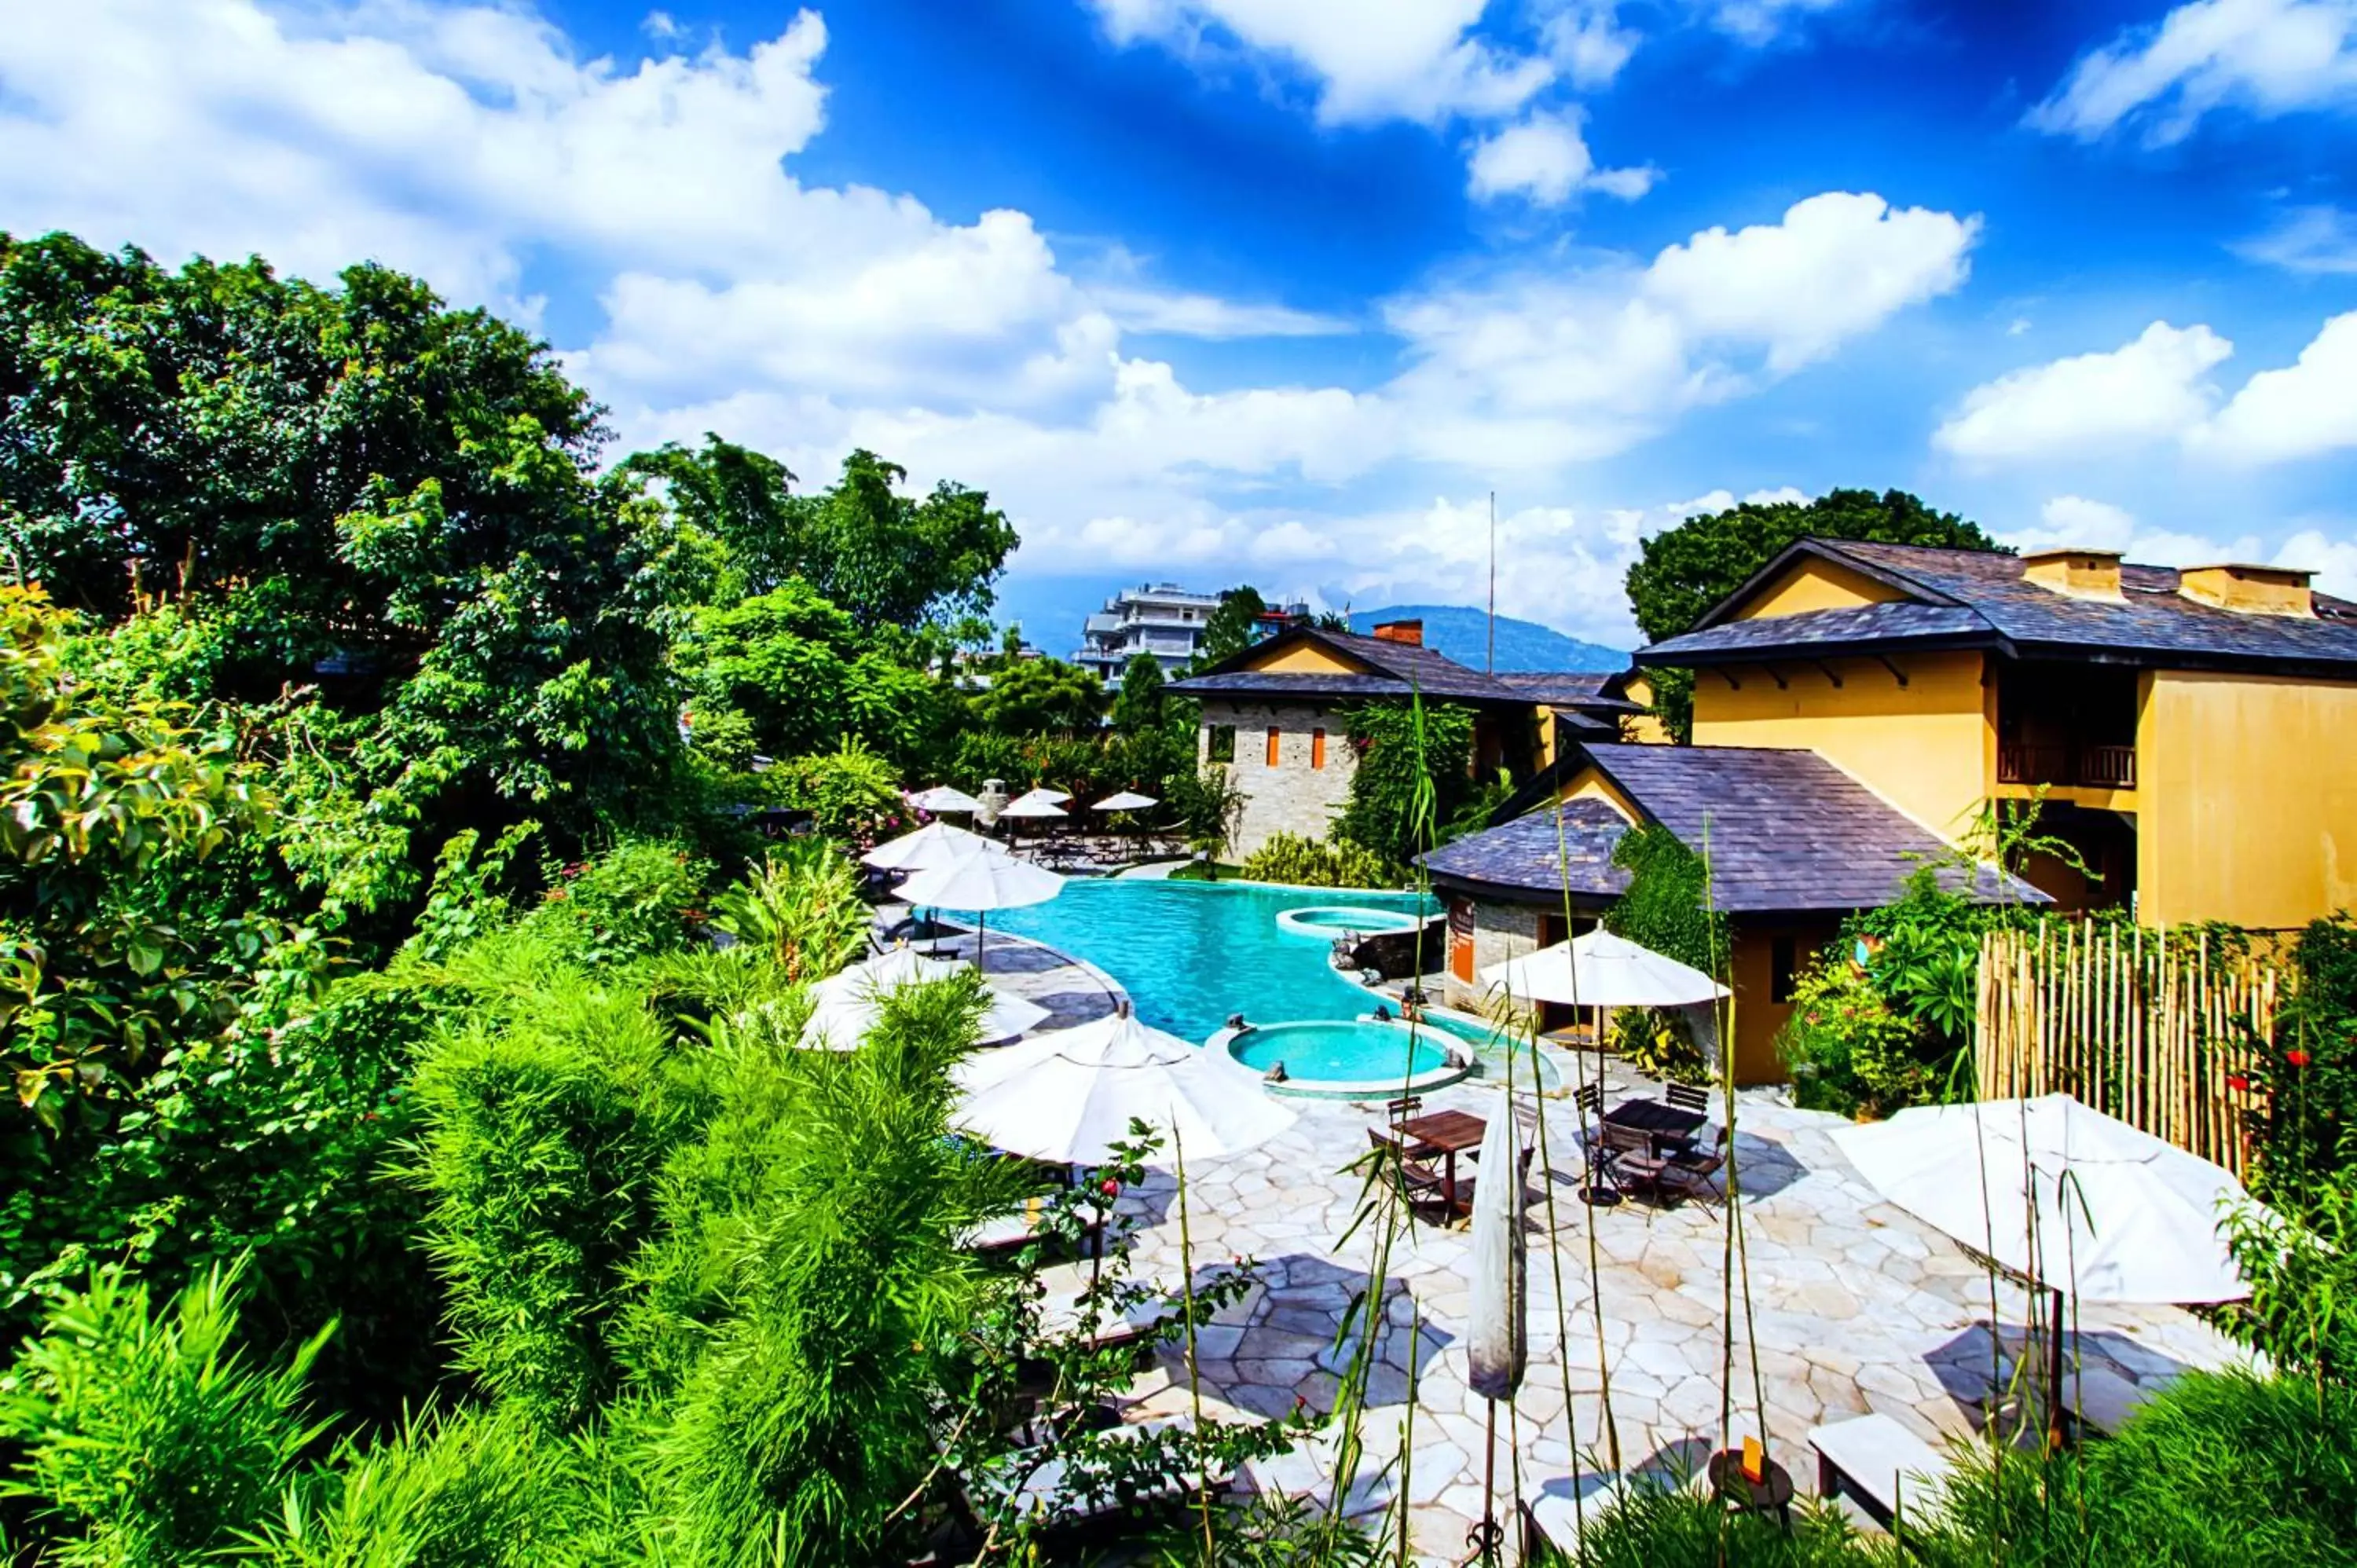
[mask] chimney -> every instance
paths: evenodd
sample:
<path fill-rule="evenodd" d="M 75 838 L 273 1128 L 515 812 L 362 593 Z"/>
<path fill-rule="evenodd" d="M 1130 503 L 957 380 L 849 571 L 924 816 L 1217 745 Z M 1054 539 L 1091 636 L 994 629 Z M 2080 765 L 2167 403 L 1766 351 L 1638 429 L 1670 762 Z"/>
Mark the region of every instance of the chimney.
<path fill-rule="evenodd" d="M 2079 599 L 2122 602 L 2119 552 L 2072 547 L 2035 552 L 2024 556 L 2024 579 L 2054 593 Z"/>
<path fill-rule="evenodd" d="M 2298 568 L 2239 564 L 2223 564 L 2184 568 L 2179 575 L 2179 595 L 2197 603 L 2233 612 L 2312 618 L 2315 614 L 2310 588 L 2311 572 Z"/>
<path fill-rule="evenodd" d="M 1399 620 L 1378 624 L 1373 627 L 1372 635 L 1378 639 L 1409 646 L 1421 647 L 1423 643 L 1423 621 L 1418 618 Z"/>

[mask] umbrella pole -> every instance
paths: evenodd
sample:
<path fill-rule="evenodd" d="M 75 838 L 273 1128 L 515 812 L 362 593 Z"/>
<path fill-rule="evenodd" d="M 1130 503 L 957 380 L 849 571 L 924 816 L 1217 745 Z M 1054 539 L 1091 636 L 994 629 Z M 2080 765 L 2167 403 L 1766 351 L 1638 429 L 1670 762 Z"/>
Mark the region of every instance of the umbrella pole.
<path fill-rule="evenodd" d="M 985 961 L 985 947 L 986 940 L 986 910 L 977 910 L 977 938 L 975 965 L 977 973 L 984 972 L 986 968 Z"/>
<path fill-rule="evenodd" d="M 1484 1472 L 1484 1512 L 1482 1520 L 1469 1532 L 1468 1544 L 1474 1549 L 1474 1559 L 1493 1566 L 1501 1561 L 1502 1532 L 1496 1521 L 1494 1505 L 1495 1426 L 1497 1401 L 1485 1398 L 1486 1414 Z"/>

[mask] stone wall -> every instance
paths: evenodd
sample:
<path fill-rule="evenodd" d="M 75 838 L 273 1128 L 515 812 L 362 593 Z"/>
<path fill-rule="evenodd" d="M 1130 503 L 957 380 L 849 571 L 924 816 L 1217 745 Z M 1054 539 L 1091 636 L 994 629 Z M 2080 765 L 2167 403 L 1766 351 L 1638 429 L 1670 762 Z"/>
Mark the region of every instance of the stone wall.
<path fill-rule="evenodd" d="M 1205 700 L 1199 738 L 1199 760 L 1209 762 L 1211 734 L 1216 726 L 1233 725 L 1236 753 L 1229 772 L 1244 800 L 1228 851 L 1238 861 L 1258 849 L 1273 832 L 1285 832 L 1320 841 L 1329 836 L 1333 820 L 1346 802 L 1357 759 L 1340 717 L 1329 706 L 1305 703 L 1274 704 Z M 1323 767 L 1312 768 L 1315 730 L 1325 733 Z M 1278 731 L 1278 760 L 1274 769 L 1267 764 L 1269 730 Z"/>
<path fill-rule="evenodd" d="M 1485 1014 L 1496 999 L 1479 979 L 1481 970 L 1535 950 L 1539 945 L 1540 909 L 1534 906 L 1474 899 L 1473 980 L 1459 980 L 1453 961 L 1448 965 L 1443 1001 L 1449 1006 Z"/>

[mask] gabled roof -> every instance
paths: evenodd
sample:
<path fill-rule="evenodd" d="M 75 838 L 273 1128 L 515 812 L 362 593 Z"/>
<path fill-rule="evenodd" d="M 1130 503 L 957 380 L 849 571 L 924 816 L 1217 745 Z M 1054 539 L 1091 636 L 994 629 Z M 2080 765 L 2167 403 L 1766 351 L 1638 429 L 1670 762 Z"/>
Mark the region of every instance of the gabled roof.
<path fill-rule="evenodd" d="M 1546 774 L 1544 799 L 1589 764 L 1650 822 L 1662 824 L 1709 862 L 1717 907 L 1732 913 L 1837 912 L 1880 906 L 1895 898 L 1908 876 L 1951 854 L 1940 841 L 1813 751 L 1794 749 L 1581 743 L 1570 748 Z M 1522 799 L 1527 814 L 1421 857 L 1437 877 L 1512 892 L 1562 895 L 1566 876 L 1555 855 L 1555 811 L 1544 805 L 1531 811 L 1528 789 Z M 1570 863 L 1574 896 L 1615 897 L 1627 879 L 1609 865 L 1609 843 L 1599 870 L 1592 852 L 1607 829 L 1595 813 L 1611 808 L 1593 799 L 1570 802 L 1587 826 Z M 2025 883 L 1986 867 L 1943 870 L 1943 884 L 1981 901 L 2049 902 L 2046 896 Z"/>
<path fill-rule="evenodd" d="M 1628 700 L 1611 686 L 1625 672 L 1534 671 L 1499 671 L 1493 678 L 1533 702 L 1553 707 L 1599 713 L 1640 713 L 1642 706 Z"/>
<path fill-rule="evenodd" d="M 1781 651 L 1798 659 L 1954 647 L 1986 647 L 2018 658 L 2064 658 L 2189 668 L 2265 669 L 2342 678 L 2357 675 L 2357 604 L 2314 594 L 2315 618 L 2244 613 L 2199 603 L 2178 593 L 2181 575 L 2173 568 L 2123 564 L 2121 603 L 2066 596 L 2026 580 L 2022 557 L 1993 552 L 1808 539 L 1796 542 L 1702 618 L 1694 630 L 1640 650 L 1636 660 L 1645 666 L 1704 665 L 1770 658 Z M 1731 618 L 1759 589 L 1809 556 L 1825 560 L 1884 584 L 1903 597 L 1888 603 L 1811 611 L 1755 620 Z"/>
<path fill-rule="evenodd" d="M 1534 700 L 1491 677 L 1468 669 L 1430 648 L 1298 625 L 1228 658 L 1206 671 L 1172 683 L 1168 690 L 1185 695 L 1407 697 L 1414 692 L 1430 697 L 1481 703 L 1527 704 Z M 1314 643 L 1367 668 L 1364 673 L 1270 671 L 1253 667 L 1261 661 L 1302 643 Z"/>
<path fill-rule="evenodd" d="M 1627 887 L 1630 874 L 1612 864 L 1612 851 L 1630 825 L 1609 803 L 1592 798 L 1566 802 L 1559 829 L 1555 811 L 1537 811 L 1489 831 L 1461 838 L 1418 857 L 1438 885 L 1503 893 L 1516 901 L 1541 902 L 1568 894 L 1575 906 L 1585 907 L 1617 897 Z"/>

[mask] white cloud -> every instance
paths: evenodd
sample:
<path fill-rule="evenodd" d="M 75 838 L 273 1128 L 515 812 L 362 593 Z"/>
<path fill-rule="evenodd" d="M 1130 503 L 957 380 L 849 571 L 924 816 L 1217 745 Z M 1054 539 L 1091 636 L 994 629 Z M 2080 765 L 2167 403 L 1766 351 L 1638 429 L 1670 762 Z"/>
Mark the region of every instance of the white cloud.
<path fill-rule="evenodd" d="M 1575 88 L 1589 91 L 1610 84 L 1641 41 L 1639 34 L 1620 25 L 1615 0 L 1577 0 L 1548 17 L 1541 31 L 1544 48 Z"/>
<path fill-rule="evenodd" d="M 2264 554 L 2255 536 L 2246 533 L 2222 542 L 2211 537 L 2147 525 L 2123 507 L 2067 493 L 2051 498 L 2042 505 L 2039 525 L 1997 534 L 2000 542 L 2024 552 L 2072 546 L 2119 552 L 2135 564 L 2182 566 L 2228 560 L 2258 560 Z"/>
<path fill-rule="evenodd" d="M 2255 373 L 2210 424 L 2193 435 L 2198 447 L 2240 462 L 2267 462 L 2311 456 L 2357 445 L 2357 311 L 2329 318 L 2292 366 Z"/>
<path fill-rule="evenodd" d="M 1658 175 L 1651 168 L 1597 169 L 1576 115 L 1567 113 L 1535 113 L 1480 141 L 1469 162 L 1469 193 L 1477 200 L 1491 201 L 1515 195 L 1541 207 L 1560 207 L 1577 192 L 1594 189 L 1625 199 L 1633 199 L 1649 190 Z"/>
<path fill-rule="evenodd" d="M 2209 112 L 2229 104 L 2266 118 L 2299 110 L 2348 104 L 2357 93 L 2357 5 L 2349 0 L 2193 0 L 2170 11 L 2157 27 L 2132 27 L 2081 59 L 2050 96 L 2031 112 L 2028 122 L 2038 129 L 2093 140 L 2132 120 L 2143 125 L 2147 143 L 2158 145 L 2182 140 Z"/>
<path fill-rule="evenodd" d="M 1359 329 L 1352 322 L 1340 317 L 1303 311 L 1278 305 L 1235 302 L 1206 295 L 1166 292 L 1142 288 L 1100 286 L 1090 290 L 1092 300 L 1125 331 L 1214 340 L 1347 335 Z"/>
<path fill-rule="evenodd" d="M 2352 530 L 2346 523 L 2341 525 L 2342 537 L 2333 537 L 2314 527 L 2300 530 L 2287 539 L 2276 553 L 2276 564 L 2306 569 L 2315 573 L 2314 587 L 2345 599 L 2357 599 L 2357 537 L 2351 537 Z"/>
<path fill-rule="evenodd" d="M 1933 444 L 1961 457 L 1987 461 L 2035 458 L 2182 435 L 2206 416 L 2217 395 L 2208 373 L 2232 353 L 2233 345 L 2201 324 L 2181 330 L 2157 320 L 2134 340 L 2116 350 L 2080 355 L 2011 372 L 1968 392 L 1959 412 L 1937 429 Z"/>
<path fill-rule="evenodd" d="M 2357 219 L 2335 206 L 2308 206 L 2291 209 L 2275 228 L 2231 247 L 2242 257 L 2298 274 L 2337 275 L 2357 274 Z"/>
<path fill-rule="evenodd" d="M 1219 54 L 1224 45 L 1285 59 L 1318 81 L 1318 118 L 1329 124 L 1369 124 L 1394 117 L 1435 124 L 1455 115 L 1491 117 L 1510 114 L 1554 80 L 1556 67 L 1545 58 L 1501 49 L 1471 36 L 1488 0 L 1089 0 L 1115 44 L 1155 43 L 1185 58 Z"/>
<path fill-rule="evenodd" d="M 1709 7 L 1713 22 L 1722 32 L 1754 47 L 1764 47 L 1786 38 L 1802 18 L 1838 8 L 1847 0 L 1718 0 Z"/>
<path fill-rule="evenodd" d="M 651 12 L 641 20 L 641 29 L 651 38 L 665 40 L 673 39 L 683 36 L 685 30 L 678 21 L 666 11 L 659 9 Z"/>
<path fill-rule="evenodd" d="M 1700 335 L 1764 342 L 1770 371 L 1786 372 L 1827 354 L 1843 340 L 1880 323 L 1901 307 L 1951 292 L 1963 284 L 1980 220 L 1921 208 L 1894 209 L 1878 194 L 1834 192 L 1795 203 L 1776 224 L 1706 231 L 1660 254 L 1646 279 L 1647 297 L 1670 306 Z"/>

